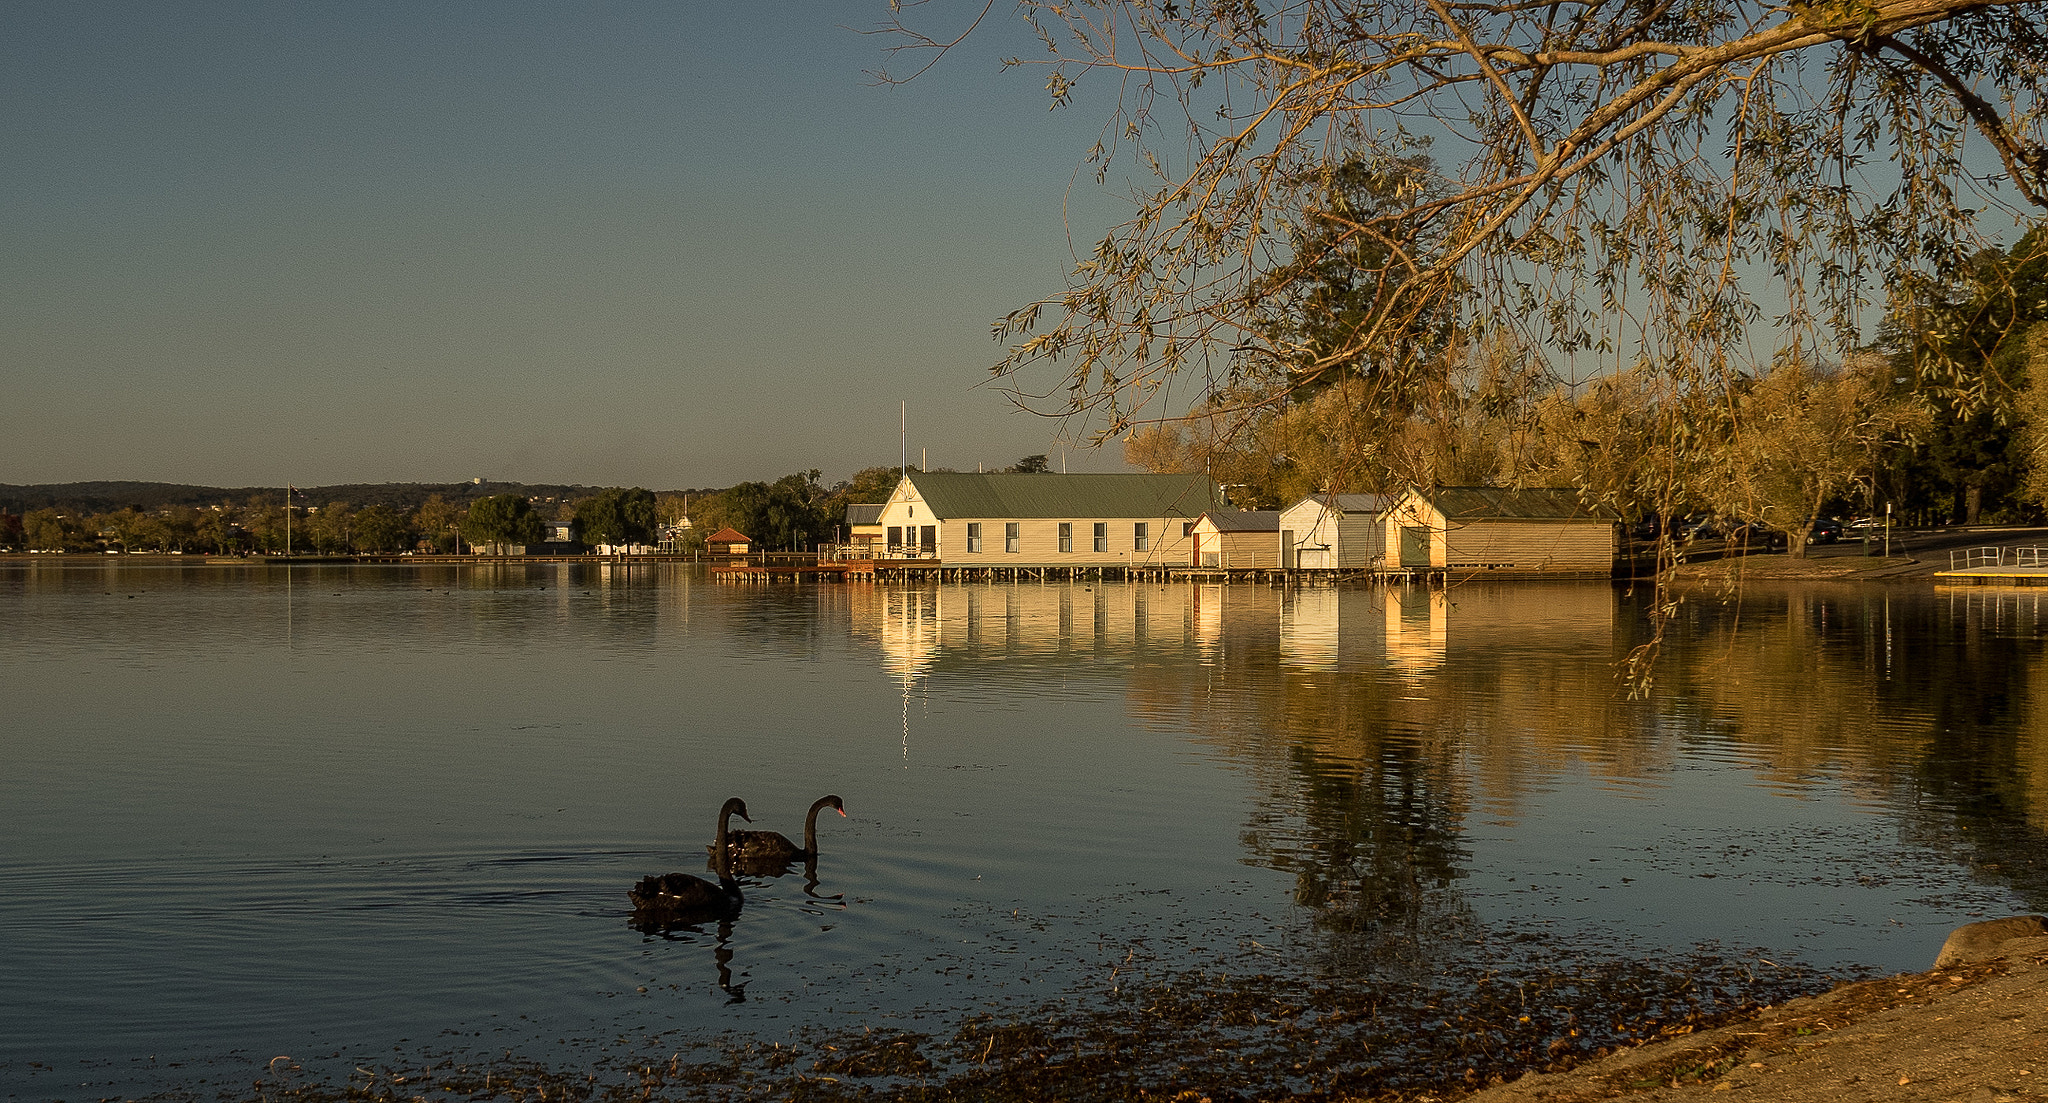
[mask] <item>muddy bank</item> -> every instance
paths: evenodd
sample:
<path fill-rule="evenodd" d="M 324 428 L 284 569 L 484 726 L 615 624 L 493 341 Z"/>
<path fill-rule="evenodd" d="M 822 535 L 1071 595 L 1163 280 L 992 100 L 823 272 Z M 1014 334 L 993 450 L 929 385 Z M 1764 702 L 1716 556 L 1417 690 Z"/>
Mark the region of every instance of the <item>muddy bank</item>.
<path fill-rule="evenodd" d="M 1574 954 L 1507 970 L 1370 978 L 1205 970 L 1149 973 L 1140 965 L 1109 979 L 1106 987 L 1002 1015 L 981 1015 L 929 1032 L 890 1027 L 807 1034 L 788 1042 L 694 1038 L 675 1033 L 590 1050 L 586 1064 L 496 1058 L 412 1056 L 349 1069 L 287 1059 L 250 1069 L 253 1076 L 220 1098 L 313 1103 L 341 1100 L 847 1100 L 1009 1103 L 1062 1099 L 1231 1103 L 1254 1100 L 1419 1100 L 1448 1098 L 1541 1069 L 1557 1070 L 1662 1037 L 1689 1033 L 1832 984 L 1819 973 L 1704 952 L 1691 960 L 1591 960 Z"/>
<path fill-rule="evenodd" d="M 1823 1100 L 1933 1101 L 1964 1100 L 1981 1103 L 2048 1099 L 2048 937 L 2010 943 L 2002 959 L 1850 984 L 1825 994 L 1794 1000 L 1718 1027 L 1664 1040 L 1554 1073 L 1538 1073 L 1464 1097 L 1467 1103 L 1571 1103 L 1622 1098 L 1661 1101 L 1756 1099 L 1784 1103 L 1818 1103 Z"/>
<path fill-rule="evenodd" d="M 1029 1018 L 968 1020 L 949 1036 L 870 1030 L 816 1037 L 803 1044 L 688 1045 L 623 1066 L 607 1060 L 585 1068 L 542 1067 L 510 1060 L 357 1070 L 340 1081 L 316 1079 L 285 1058 L 262 1069 L 246 1089 L 223 1091 L 221 1098 L 256 1100 L 742 1100 L 1011 1101 L 1069 1099 L 1230 1103 L 1253 1100 L 1380 1103 L 1583 1103 L 1598 1100 L 1751 1099 L 1803 1103 L 1842 1099 L 2003 1103 L 2048 1099 L 2048 936 L 2006 943 L 1997 959 L 1851 983 L 1766 1006 L 1731 1007 L 1725 1000 L 1768 988 L 1708 969 L 1691 975 L 1619 969 L 1593 977 L 1489 977 L 1420 1014 L 1399 1015 L 1374 992 L 1307 986 L 1273 977 L 1189 974 L 1130 985 L 1096 1008 L 1048 1005 Z M 1595 987 L 1610 1005 L 1549 1021 L 1544 1009 Z"/>

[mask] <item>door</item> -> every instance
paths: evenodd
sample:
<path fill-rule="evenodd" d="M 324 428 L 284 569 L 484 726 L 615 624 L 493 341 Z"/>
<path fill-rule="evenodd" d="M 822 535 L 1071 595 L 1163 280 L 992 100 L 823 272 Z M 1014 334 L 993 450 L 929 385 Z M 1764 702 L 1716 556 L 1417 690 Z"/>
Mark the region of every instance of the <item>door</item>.
<path fill-rule="evenodd" d="M 1426 526 L 1404 526 L 1399 529 L 1399 562 L 1402 567 L 1430 567 L 1430 540 L 1431 530 Z"/>

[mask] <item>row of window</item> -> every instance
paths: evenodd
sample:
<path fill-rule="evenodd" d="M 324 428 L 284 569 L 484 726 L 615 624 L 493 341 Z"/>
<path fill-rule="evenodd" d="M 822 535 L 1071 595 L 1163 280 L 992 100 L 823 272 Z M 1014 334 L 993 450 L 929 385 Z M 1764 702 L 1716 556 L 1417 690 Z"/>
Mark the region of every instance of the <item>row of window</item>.
<path fill-rule="evenodd" d="M 984 552 L 982 522 L 969 522 L 966 526 L 966 550 L 970 555 Z M 1092 527 L 1092 550 L 1097 553 L 1107 553 L 1110 549 L 1108 522 L 1093 522 Z M 1015 554 L 1021 550 L 1020 522 L 1005 522 L 1004 527 L 1004 553 Z M 1071 554 L 1074 549 L 1074 523 L 1061 521 L 1058 525 L 1058 552 Z M 1134 526 L 1132 547 L 1135 552 L 1146 552 L 1150 550 L 1149 522 L 1136 522 Z"/>
<path fill-rule="evenodd" d="M 891 548 L 899 548 L 914 544 L 929 552 L 935 552 L 937 544 L 937 527 L 933 525 L 923 526 L 889 526 L 886 531 L 886 543 Z"/>

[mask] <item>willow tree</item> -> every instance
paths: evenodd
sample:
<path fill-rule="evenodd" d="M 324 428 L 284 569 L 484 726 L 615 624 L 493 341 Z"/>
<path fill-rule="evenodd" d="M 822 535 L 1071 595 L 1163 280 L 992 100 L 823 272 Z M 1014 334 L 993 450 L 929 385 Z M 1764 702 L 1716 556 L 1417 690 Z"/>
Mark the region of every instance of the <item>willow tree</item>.
<path fill-rule="evenodd" d="M 1101 103 L 1109 114 L 1090 159 L 1100 181 L 1129 183 L 1129 216 L 1076 261 L 1064 292 L 1018 309 L 995 326 L 1009 350 L 992 371 L 1028 407 L 1065 418 L 1098 442 L 1201 405 L 1219 392 L 1284 402 L 1300 385 L 1362 380 L 1361 402 L 1392 401 L 1446 368 L 1445 347 L 1509 329 L 1532 346 L 1656 373 L 1678 387 L 1725 382 L 1780 347 L 1856 344 L 1868 305 L 1882 298 L 1901 311 L 1943 294 L 1996 234 L 2048 197 L 2041 101 L 2048 47 L 2044 0 L 1828 0 L 1779 6 L 1722 0 L 1275 0 L 1022 0 L 1017 6 L 1046 51 L 1008 64 L 1042 67 L 1054 107 Z M 922 25 L 916 13 L 889 25 L 901 50 L 945 51 L 969 36 Z M 1333 263 L 1355 268 L 1345 289 L 1369 294 L 1329 294 Z M 1754 354 L 1749 330 L 1762 321 L 1773 331 Z M 1287 325 L 1270 324 L 1276 309 L 1311 312 Z"/>

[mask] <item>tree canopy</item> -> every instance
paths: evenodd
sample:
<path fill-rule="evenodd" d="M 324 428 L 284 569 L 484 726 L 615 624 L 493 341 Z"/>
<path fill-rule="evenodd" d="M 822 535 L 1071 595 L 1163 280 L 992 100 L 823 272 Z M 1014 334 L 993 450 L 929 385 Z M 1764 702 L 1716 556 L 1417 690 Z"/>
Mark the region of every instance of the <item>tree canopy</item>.
<path fill-rule="evenodd" d="M 1130 179 L 1132 214 L 1077 260 L 1064 293 L 1018 309 L 995 327 L 1010 350 L 992 370 L 1026 405 L 1082 423 L 1093 440 L 1120 437 L 1151 420 L 1288 403 L 1302 386 L 1350 386 L 1349 404 L 1395 407 L 1457 365 L 1456 352 L 1499 330 L 1550 356 L 1592 354 L 1601 370 L 1644 367 L 1678 387 L 1721 386 L 1803 343 L 1845 354 L 1860 342 L 1865 309 L 1881 298 L 1898 314 L 1948 299 L 1978 254 L 2023 211 L 2048 206 L 2041 95 L 2048 59 L 2042 0 L 1795 0 L 1787 5 L 1699 0 L 1562 0 L 1548 3 L 1355 0 L 1023 0 L 1017 5 L 1046 51 L 1008 64 L 1042 67 L 1054 107 L 1086 103 L 1099 85 L 1109 112 L 1089 160 L 1101 181 Z M 1946 397 L 1963 402 L 1989 384 L 1964 361 L 1932 356 L 1924 370 Z M 944 51 L 963 39 L 913 22 L 892 22 L 899 49 Z M 1750 328 L 1763 321 L 1774 330 L 1753 353 Z"/>
<path fill-rule="evenodd" d="M 652 491 L 636 488 L 608 488 L 578 503 L 574 515 L 576 539 L 591 546 L 605 545 L 616 546 L 653 543 L 658 503 Z"/>
<path fill-rule="evenodd" d="M 472 504 L 463 523 L 463 535 L 471 544 L 486 547 L 522 546 L 539 542 L 544 534 L 544 520 L 534 513 L 527 497 L 516 494 L 486 496 Z"/>

